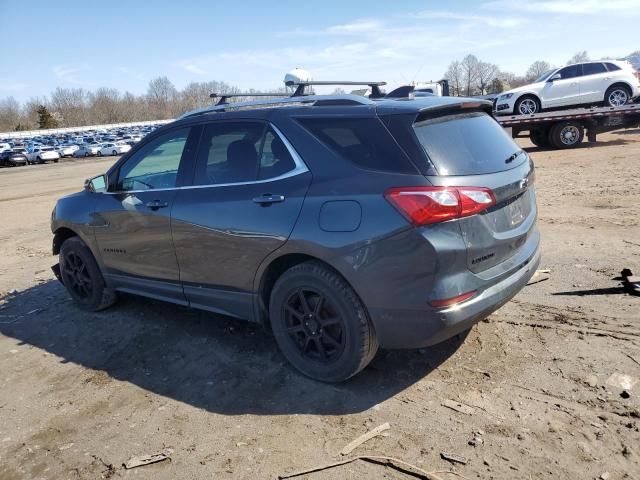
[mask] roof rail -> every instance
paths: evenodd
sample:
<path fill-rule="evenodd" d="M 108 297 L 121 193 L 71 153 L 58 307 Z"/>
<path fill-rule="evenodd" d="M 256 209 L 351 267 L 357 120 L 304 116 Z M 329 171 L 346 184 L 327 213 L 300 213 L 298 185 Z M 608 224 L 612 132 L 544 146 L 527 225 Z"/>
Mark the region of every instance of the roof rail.
<path fill-rule="evenodd" d="M 340 86 L 338 85 L 352 86 L 356 85 L 359 86 L 366 85 L 371 88 L 371 93 L 370 98 L 382 98 L 384 96 L 379 87 L 387 84 L 386 82 L 380 81 L 369 82 L 365 81 L 361 82 L 353 81 L 312 81 L 302 81 L 296 82 L 292 81 L 286 82 L 286 86 L 296 86 L 296 90 L 291 97 L 298 97 L 306 95 L 305 90 L 307 86 L 316 86 L 331 85 Z"/>
<path fill-rule="evenodd" d="M 220 105 L 228 104 L 227 99 L 235 97 L 288 97 L 291 95 L 288 93 L 284 93 L 280 92 L 276 93 L 262 93 L 264 92 L 256 93 L 247 92 L 235 93 L 214 93 L 216 92 L 210 94 L 210 98 L 220 98 L 215 105 L 217 106 Z"/>
<path fill-rule="evenodd" d="M 372 100 L 362 96 L 347 94 L 342 94 L 338 95 L 306 95 L 302 97 L 298 97 L 272 98 L 264 100 L 258 100 L 218 104 L 187 112 L 178 118 L 183 118 L 201 114 L 253 108 L 261 108 L 273 106 L 307 106 L 354 105 L 370 105 L 374 103 Z"/>

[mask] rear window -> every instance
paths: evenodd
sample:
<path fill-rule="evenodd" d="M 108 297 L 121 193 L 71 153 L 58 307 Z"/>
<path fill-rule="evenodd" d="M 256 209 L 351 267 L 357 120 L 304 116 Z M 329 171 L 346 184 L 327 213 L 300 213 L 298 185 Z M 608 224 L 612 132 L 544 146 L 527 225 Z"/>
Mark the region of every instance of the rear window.
<path fill-rule="evenodd" d="M 525 155 L 514 161 L 507 162 L 507 159 L 520 150 L 503 128 L 491 117 L 484 113 L 477 112 L 433 118 L 414 124 L 414 129 L 419 141 L 433 164 L 440 175 L 471 175 L 492 173 L 511 169 L 524 161 Z"/>
<path fill-rule="evenodd" d="M 349 118 L 324 117 L 320 118 L 303 118 L 299 120 L 301 124 L 323 143 L 342 157 L 365 169 L 403 173 L 416 173 L 416 169 L 409 160 L 386 129 L 377 118 Z"/>

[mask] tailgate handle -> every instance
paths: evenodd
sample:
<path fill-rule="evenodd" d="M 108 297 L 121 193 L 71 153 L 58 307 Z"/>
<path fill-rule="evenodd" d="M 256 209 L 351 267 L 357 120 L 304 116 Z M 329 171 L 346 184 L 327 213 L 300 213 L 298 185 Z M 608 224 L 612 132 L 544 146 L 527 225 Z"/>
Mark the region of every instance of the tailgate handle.
<path fill-rule="evenodd" d="M 268 193 L 266 193 L 261 196 L 253 198 L 253 202 L 260 204 L 264 206 L 267 206 L 273 203 L 283 202 L 285 199 L 284 195 L 275 195 Z"/>

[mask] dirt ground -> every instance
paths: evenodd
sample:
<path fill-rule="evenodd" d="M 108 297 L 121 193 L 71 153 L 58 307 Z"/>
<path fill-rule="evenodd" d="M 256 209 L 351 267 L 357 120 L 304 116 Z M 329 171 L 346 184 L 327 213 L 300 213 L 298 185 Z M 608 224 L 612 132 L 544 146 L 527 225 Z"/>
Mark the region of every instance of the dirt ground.
<path fill-rule="evenodd" d="M 53 263 L 49 217 L 56 198 L 82 188 L 83 179 L 106 170 L 113 160 L 69 160 L 59 164 L 0 170 L 0 479 L 193 478 L 273 479 L 282 474 L 338 460 L 340 450 L 354 438 L 387 421 L 391 429 L 357 448 L 352 454 L 394 456 L 442 478 L 573 479 L 640 479 L 640 383 L 627 386 L 628 399 L 613 373 L 640 378 L 640 298 L 625 294 L 614 279 L 624 266 L 640 273 L 640 129 L 602 135 L 597 145 L 569 151 L 540 151 L 523 141 L 537 165 L 539 225 L 543 235 L 543 269 L 551 269 L 550 280 L 526 287 L 516 298 L 462 337 L 432 348 L 415 351 L 381 351 L 367 370 L 344 384 L 324 385 L 304 378 L 286 364 L 269 335 L 259 327 L 150 300 L 128 297 L 106 312 L 89 314 L 76 309 L 49 269 Z M 374 478 L 405 479 L 411 476 L 387 466 L 354 463 L 297 478 L 313 479 Z M 122 466 L 131 456 L 164 452 L 171 460 L 127 470 Z M 448 400 L 462 403 L 465 414 L 441 405 Z M 463 456 L 465 464 L 446 461 L 441 453 Z"/>

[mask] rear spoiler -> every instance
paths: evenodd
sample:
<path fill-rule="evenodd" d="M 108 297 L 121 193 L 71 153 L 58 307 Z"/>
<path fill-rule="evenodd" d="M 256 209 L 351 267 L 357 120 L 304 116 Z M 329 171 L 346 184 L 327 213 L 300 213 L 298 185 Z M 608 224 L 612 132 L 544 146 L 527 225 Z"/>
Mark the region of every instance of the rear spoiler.
<path fill-rule="evenodd" d="M 434 106 L 430 106 L 420 109 L 416 117 L 414 124 L 427 119 L 443 116 L 470 112 L 483 112 L 492 115 L 493 103 L 486 100 L 466 99 L 461 102 Z"/>

